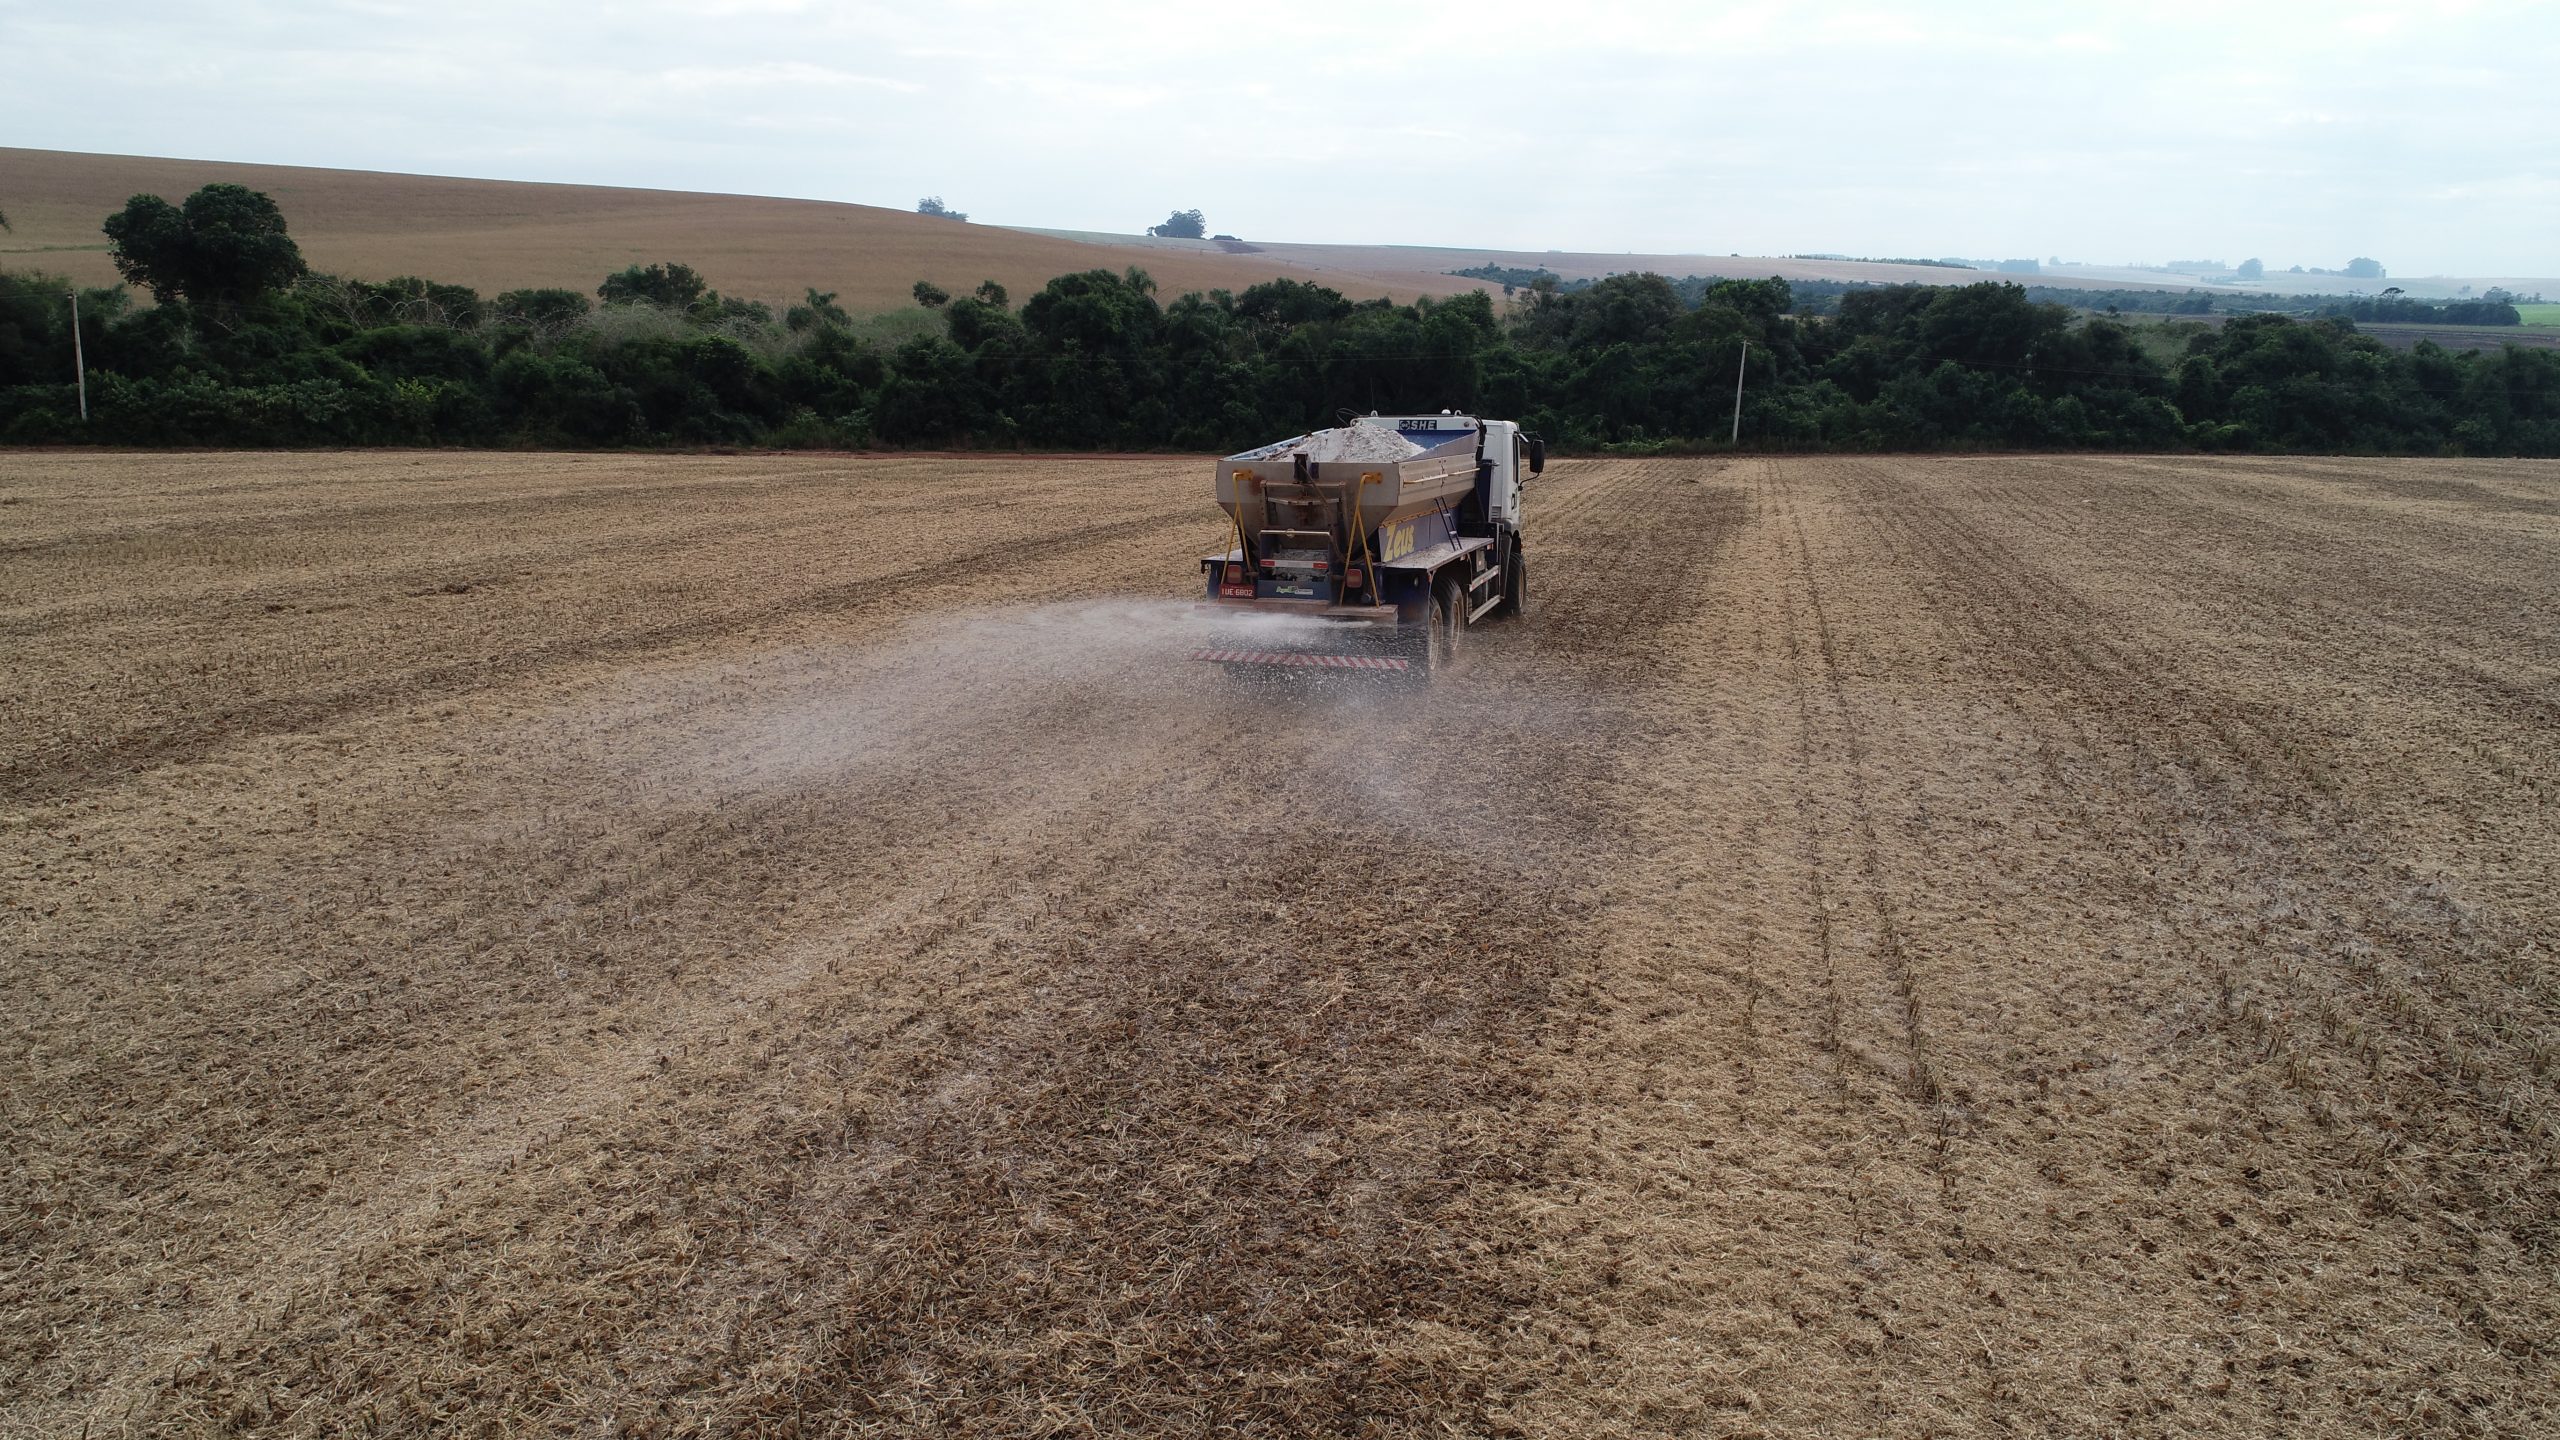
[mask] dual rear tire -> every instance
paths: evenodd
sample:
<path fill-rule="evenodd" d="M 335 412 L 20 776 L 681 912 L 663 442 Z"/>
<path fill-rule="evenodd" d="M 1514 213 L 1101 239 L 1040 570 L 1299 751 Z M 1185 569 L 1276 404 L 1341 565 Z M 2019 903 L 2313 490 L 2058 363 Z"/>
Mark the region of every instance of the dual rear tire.
<path fill-rule="evenodd" d="M 1443 574 L 1435 582 L 1420 625 L 1409 628 L 1402 638 L 1401 650 L 1408 680 L 1420 683 L 1445 676 L 1455 669 L 1464 651 L 1467 622 L 1463 588 L 1455 576 Z"/>
<path fill-rule="evenodd" d="M 1466 650 L 1466 633 L 1471 627 L 1469 594 L 1460 579 L 1453 575 L 1442 576 L 1435 594 L 1431 634 L 1436 669 L 1444 671 L 1454 669 Z"/>
<path fill-rule="evenodd" d="M 1475 593 L 1457 573 L 1443 573 L 1435 583 L 1420 632 L 1408 642 L 1405 652 L 1409 675 L 1422 680 L 1448 674 L 1462 663 L 1468 644 Z M 1505 559 L 1500 582 L 1500 603 L 1489 613 L 1496 617 L 1512 617 L 1524 613 L 1527 597 L 1525 561 L 1515 548 Z"/>

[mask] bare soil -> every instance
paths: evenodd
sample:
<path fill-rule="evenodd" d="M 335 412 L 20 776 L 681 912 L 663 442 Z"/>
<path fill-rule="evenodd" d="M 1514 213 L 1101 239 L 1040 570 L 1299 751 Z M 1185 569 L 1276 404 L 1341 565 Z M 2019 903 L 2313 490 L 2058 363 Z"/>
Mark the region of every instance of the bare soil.
<path fill-rule="evenodd" d="M 2421 342 L 2431 342 L 2449 351 L 2497 350 L 2510 346 L 2526 348 L 2560 348 L 2560 334 L 2528 326 L 2437 326 L 2371 323 L 2357 326 L 2360 333 L 2368 334 L 2395 349 L 2412 350 Z"/>
<path fill-rule="evenodd" d="M 1466 674 L 1417 696 L 1350 683 L 1249 686 L 1192 663 L 1194 558 L 1221 541 L 1204 465 L 1147 460 L 20 454 L 0 492 L 0 1433 L 36 1435 L 611 1434 L 2520 1435 L 2560 1429 L 2559 1124 L 2560 466 L 2526 463 L 2030 458 L 1564 462 L 1534 489 L 1530 615 L 1472 635 Z"/>
<path fill-rule="evenodd" d="M 273 196 L 310 265 L 329 274 L 377 280 L 409 274 L 495 293 L 551 285 L 591 295 L 605 276 L 633 264 L 684 261 L 727 296 L 797 303 L 807 287 L 831 293 L 857 313 L 910 308 L 914 282 L 928 279 L 957 294 L 996 279 L 1020 301 L 1060 274 L 1140 265 L 1167 295 L 1222 288 L 1238 291 L 1271 278 L 1317 279 L 1355 298 L 1457 292 L 1471 282 L 1445 278 L 1416 290 L 1417 276 L 1378 277 L 1337 266 L 1323 273 L 1274 257 L 1174 251 L 1147 254 L 875 206 L 780 198 L 553 184 L 0 148 L 0 191 L 14 229 L 0 233 L 0 269 L 55 273 L 92 286 L 118 282 L 100 225 L 136 192 L 177 200 L 210 182 L 240 183 Z"/>
<path fill-rule="evenodd" d="M 99 224 L 137 192 L 178 200 L 209 182 L 241 183 L 275 197 L 307 259 L 323 272 L 374 280 L 413 274 L 490 293 L 551 285 L 591 293 L 604 276 L 632 264 L 684 261 L 726 295 L 797 303 L 806 287 L 832 292 L 856 312 L 906 309 L 919 278 L 961 294 L 990 278 L 1025 298 L 1059 274 L 1136 265 L 1152 274 L 1166 297 L 1282 278 L 1321 283 L 1355 299 L 1451 294 L 1496 287 L 1447 273 L 1488 264 L 1550 269 L 1571 280 L 1634 271 L 1945 284 L 1993 277 L 1949 268 L 1760 257 L 1502 251 L 1367 244 L 1228 243 L 964 224 L 884 207 L 807 200 L 0 148 L 0 186 L 14 230 L 0 234 L 0 269 L 49 271 L 94 286 L 117 282 Z M 2185 288 L 2139 281 L 2090 281 L 2052 274 L 2038 283 L 2067 288 Z"/>
<path fill-rule="evenodd" d="M 2372 338 L 2393 349 L 2408 351 L 2427 341 L 2451 352 L 2495 351 L 2511 345 L 2527 349 L 2560 348 L 2560 332 L 2530 326 L 2469 326 L 2358 322 L 2355 332 Z M 2138 324 L 2161 325 L 2204 324 L 2218 329 L 2233 317 L 2227 314 L 2204 315 L 2157 315 L 2130 317 Z"/>

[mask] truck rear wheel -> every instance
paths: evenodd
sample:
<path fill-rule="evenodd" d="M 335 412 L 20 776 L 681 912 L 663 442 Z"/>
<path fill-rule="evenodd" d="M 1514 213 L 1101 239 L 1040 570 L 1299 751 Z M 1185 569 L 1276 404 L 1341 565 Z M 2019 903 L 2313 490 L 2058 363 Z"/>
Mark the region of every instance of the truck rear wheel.
<path fill-rule="evenodd" d="M 1458 576 L 1451 574 L 1442 577 L 1435 590 L 1431 636 L 1435 675 L 1453 671 L 1465 650 L 1465 635 L 1469 625 L 1469 594 Z"/>
<path fill-rule="evenodd" d="M 1526 582 L 1525 561 L 1520 551 L 1514 548 L 1505 560 L 1502 584 L 1503 602 L 1494 613 L 1506 618 L 1525 614 L 1526 596 Z"/>
<path fill-rule="evenodd" d="M 1400 676 L 1406 682 L 1417 685 L 1428 683 L 1443 656 L 1440 636 L 1446 623 L 1442 592 L 1435 584 L 1413 622 L 1398 627 L 1389 643 L 1391 653 L 1405 662 Z"/>

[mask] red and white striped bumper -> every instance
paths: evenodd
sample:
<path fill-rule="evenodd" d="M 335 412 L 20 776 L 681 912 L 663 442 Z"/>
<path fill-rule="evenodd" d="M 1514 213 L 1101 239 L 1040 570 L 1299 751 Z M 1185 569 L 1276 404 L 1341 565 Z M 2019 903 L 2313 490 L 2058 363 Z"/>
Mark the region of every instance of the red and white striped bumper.
<path fill-rule="evenodd" d="M 1207 648 L 1196 651 L 1190 657 L 1196 661 L 1283 666 L 1369 670 L 1402 671 L 1408 669 L 1408 662 L 1402 658 L 1294 652 L 1269 652 L 1256 650 Z"/>

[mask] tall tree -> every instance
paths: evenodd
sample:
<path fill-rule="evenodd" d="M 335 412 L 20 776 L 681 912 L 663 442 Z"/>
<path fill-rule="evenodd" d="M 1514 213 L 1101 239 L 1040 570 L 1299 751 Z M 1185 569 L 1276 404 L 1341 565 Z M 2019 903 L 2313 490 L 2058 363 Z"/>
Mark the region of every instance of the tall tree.
<path fill-rule="evenodd" d="M 1205 220 L 1202 210 L 1196 209 L 1173 211 L 1165 223 L 1150 228 L 1147 234 L 1169 238 L 1203 238 L 1206 233 Z"/>
<path fill-rule="evenodd" d="M 179 207 L 153 195 L 137 195 L 103 223 L 114 264 L 127 279 L 149 289 L 163 303 L 178 298 L 201 303 L 238 302 L 289 284 L 307 271 L 279 208 L 269 196 L 236 184 L 216 183 L 197 190 Z"/>

